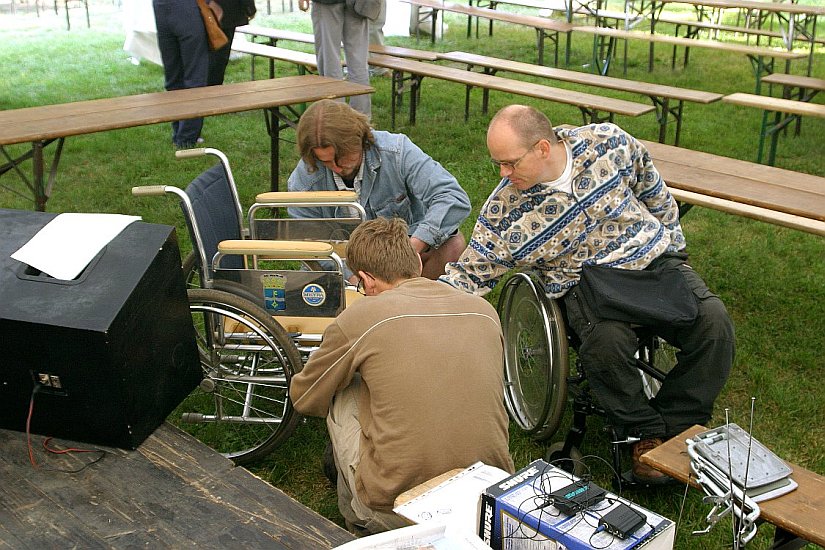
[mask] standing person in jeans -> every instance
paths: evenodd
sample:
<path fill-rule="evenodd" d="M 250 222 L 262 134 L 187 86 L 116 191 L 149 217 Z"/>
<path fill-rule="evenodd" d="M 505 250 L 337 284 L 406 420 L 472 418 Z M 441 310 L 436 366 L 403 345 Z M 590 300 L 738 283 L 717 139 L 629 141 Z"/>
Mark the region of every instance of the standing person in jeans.
<path fill-rule="evenodd" d="M 223 84 L 225 72 L 231 52 L 231 47 L 235 33 L 236 27 L 246 25 L 256 15 L 256 8 L 254 0 L 212 0 L 209 6 L 213 11 L 220 25 L 228 40 L 227 44 L 218 50 L 209 52 L 209 65 L 207 82 L 210 86 Z"/>
<path fill-rule="evenodd" d="M 205 27 L 196 0 L 152 0 L 157 30 L 157 38 L 163 64 L 165 81 L 164 86 L 167 91 L 207 86 L 210 55 Z M 203 117 L 172 122 L 172 143 L 177 148 L 193 148 L 199 141 L 203 124 Z"/>
<path fill-rule="evenodd" d="M 368 44 L 369 20 L 359 15 L 349 8 L 344 0 L 313 0 L 311 14 L 319 75 L 343 80 L 343 70 L 341 64 L 340 53 L 342 41 L 349 80 L 360 84 L 369 85 L 368 59 Z M 353 108 L 369 117 L 371 116 L 371 97 L 369 93 L 351 97 L 350 104 Z M 310 8 L 310 0 L 299 0 L 298 5 L 303 12 Z"/>
<path fill-rule="evenodd" d="M 366 296 L 350 305 L 326 328 L 320 347 L 290 382 L 290 396 L 298 413 L 326 417 L 337 471 L 338 505 L 349 529 L 357 534 L 370 534 L 408 525 L 392 511 L 394 499 L 409 488 L 456 468 L 465 468 L 479 461 L 512 472 L 514 468 L 508 447 L 508 419 L 503 402 L 503 351 L 500 324 L 496 310 L 485 300 L 420 276 L 421 260 L 410 245 L 404 220 L 379 218 L 361 223 L 353 232 L 347 246 L 347 258 L 359 279 L 359 287 Z"/>

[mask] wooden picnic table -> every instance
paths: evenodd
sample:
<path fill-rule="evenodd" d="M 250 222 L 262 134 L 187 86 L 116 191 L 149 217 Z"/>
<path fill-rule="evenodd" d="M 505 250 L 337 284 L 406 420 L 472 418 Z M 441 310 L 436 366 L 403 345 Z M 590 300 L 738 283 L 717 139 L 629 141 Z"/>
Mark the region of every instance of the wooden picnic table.
<path fill-rule="evenodd" d="M 798 548 L 804 545 L 799 538 L 825 547 L 825 525 L 822 520 L 822 511 L 825 507 L 825 478 L 800 466 L 788 463 L 792 470 L 791 478 L 799 484 L 797 489 L 780 497 L 758 503 L 761 511 L 760 520 L 768 522 L 775 526 L 774 548 Z M 683 483 L 689 483 L 696 488 L 695 478 L 690 474 L 686 440 L 708 428 L 696 425 L 642 456 L 641 461 L 665 473 Z"/>
<path fill-rule="evenodd" d="M 819 6 L 788 2 L 772 2 L 756 0 L 639 0 L 637 5 L 636 0 L 626 0 L 626 6 L 625 11 L 636 13 L 648 19 L 650 23 L 650 33 L 655 33 L 656 24 L 665 5 L 671 3 L 676 3 L 692 5 L 697 10 L 700 20 L 705 16 L 705 8 L 719 10 L 728 8 L 775 15 L 781 25 L 780 29 L 786 49 L 791 52 L 797 32 L 810 43 L 809 59 L 807 73 L 810 77 L 816 38 L 816 28 L 817 18 L 825 15 L 825 6 Z M 653 42 L 650 46 L 651 58 L 653 54 Z M 760 25 L 763 18 L 760 15 Z"/>
<path fill-rule="evenodd" d="M 656 166 L 675 198 L 681 202 L 703 206 L 819 235 L 825 236 L 825 178 L 703 152 L 691 150 L 646 140 L 640 140 L 647 148 Z"/>
<path fill-rule="evenodd" d="M 279 133 L 284 127 L 293 126 L 300 113 L 293 106 L 326 98 L 336 98 L 374 92 L 370 86 L 313 75 L 303 75 L 276 79 L 236 83 L 214 86 L 134 95 L 0 111 L 0 150 L 7 162 L 0 166 L 0 175 L 13 170 L 22 178 L 32 194 L 36 209 L 44 210 L 54 184 L 65 137 L 179 120 L 260 109 L 264 110 L 270 139 L 271 185 L 273 191 L 277 190 L 278 178 Z M 4 145 L 31 142 L 31 149 L 16 158 L 7 153 Z M 46 146 L 56 141 L 57 145 L 47 179 L 43 153 Z M 32 178 L 27 178 L 19 165 L 29 159 L 33 162 Z"/>
<path fill-rule="evenodd" d="M 743 93 L 733 93 L 722 98 L 722 102 L 763 109 L 763 113 L 758 150 L 757 162 L 762 162 L 766 141 L 770 138 L 768 149 L 767 164 L 773 165 L 775 161 L 778 138 L 782 129 L 795 120 L 803 116 L 825 118 L 825 105 L 803 101 Z M 773 121 L 770 120 L 770 113 L 774 113 Z"/>
<path fill-rule="evenodd" d="M 25 433 L 0 428 L 0 548 L 260 548 L 285 549 L 330 548 L 352 540 L 352 535 L 193 438 L 169 424 L 163 424 L 134 451 L 109 448 L 101 460 L 76 473 L 65 473 L 57 470 L 76 470 L 98 457 L 96 453 L 54 455 L 46 453 L 41 446 L 42 436 L 32 436 L 36 468 L 30 463 Z M 52 440 L 50 446 L 95 448 L 87 444 Z"/>

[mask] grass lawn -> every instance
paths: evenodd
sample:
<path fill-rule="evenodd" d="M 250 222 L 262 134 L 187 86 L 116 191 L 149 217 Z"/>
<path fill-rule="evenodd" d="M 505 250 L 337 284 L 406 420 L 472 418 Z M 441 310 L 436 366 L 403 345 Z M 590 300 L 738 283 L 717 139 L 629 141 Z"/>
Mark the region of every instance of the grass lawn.
<path fill-rule="evenodd" d="M 724 422 L 724 408 L 730 408 L 731 419 L 746 427 L 751 396 L 756 398 L 754 435 L 782 457 L 825 475 L 825 390 L 819 385 L 825 376 L 825 240 L 816 236 L 696 207 L 682 220 L 693 265 L 725 302 L 736 324 L 738 350 L 733 373 L 717 404 L 713 425 Z M 90 0 L 92 29 L 85 28 L 82 10 L 72 9 L 72 31 L 65 30 L 65 15 L 0 12 L 0 110 L 162 90 L 162 68 L 144 61 L 134 66 L 123 49 L 122 15 L 113 1 Z M 134 185 L 167 184 L 183 186 L 208 165 L 206 160 L 175 161 L 167 124 L 67 138 L 55 187 L 47 209 L 54 212 L 111 212 L 141 215 L 146 221 L 176 225 L 183 249 L 190 248 L 175 200 L 132 198 L 128 190 Z M 489 117 L 480 112 L 480 93 L 475 91 L 469 121 L 463 121 L 463 88 L 454 84 L 425 79 L 416 127 L 408 125 L 404 110 L 395 129 L 406 134 L 454 174 L 473 200 L 474 212 L 461 229 L 468 236 L 476 213 L 498 179 L 488 160 L 484 134 Z M 286 445 L 249 469 L 318 512 L 341 524 L 333 489 L 321 474 L 320 460 L 326 439 L 321 419 L 306 419 Z M 647 43 L 630 44 L 627 78 L 724 93 L 754 91 L 752 68 L 745 57 L 693 49 L 688 67 L 670 70 L 670 48 L 658 47 L 654 72 L 647 72 Z M 223 150 L 232 162 L 243 205 L 250 205 L 255 194 L 269 187 L 269 143 L 260 111 L 208 118 L 203 129 L 206 145 Z M 755 160 L 761 111 L 719 103 L 708 105 L 686 104 L 681 146 L 751 161 Z M 449 16 L 446 36 L 435 44 L 409 37 L 389 37 L 390 44 L 443 51 L 464 50 L 535 63 L 535 31 L 496 23 L 494 37 L 466 38 L 466 18 Z M 729 543 L 730 524 L 724 520 L 707 536 L 696 538 L 690 532 L 704 527 L 709 507 L 701 502 L 701 493 L 677 487 L 626 496 L 679 522 L 676 548 L 720 548 Z M 825 120 L 805 119 L 801 135 L 781 137 L 776 166 L 825 177 Z M 254 23 L 311 32 L 309 16 L 300 12 L 280 13 L 280 3 L 271 3 L 278 12 L 267 16 L 265 3 L 259 2 L 259 14 Z M 12 172 L 0 178 L 0 208 L 32 209 L 32 201 Z M 390 129 L 390 79 L 376 77 L 373 114 L 375 128 Z M 510 447 L 518 467 L 544 455 L 545 447 L 533 442 L 513 428 Z M 653 115 L 631 119 L 618 116 L 616 122 L 640 138 L 655 140 L 659 130 Z M 581 116 L 574 107 L 531 101 L 557 124 L 580 124 Z M 598 420 L 592 422 L 582 453 L 608 458 L 607 438 Z M 591 38 L 574 35 L 571 68 L 584 70 L 592 48 Z M 249 59 L 239 59 L 230 63 L 227 82 L 249 79 Z M 647 103 L 638 96 L 554 82 L 550 85 Z M 298 156 L 288 143 L 282 147 L 280 180 L 284 183 Z M 609 485 L 609 469 L 594 458 L 589 463 L 597 483 Z M 492 92 L 490 114 L 505 105 L 525 99 Z M 764 526 L 749 548 L 768 548 L 773 532 Z M 815 58 L 813 76 L 825 78 L 825 51 L 821 47 Z M 279 76 L 295 74 L 293 66 L 277 65 Z M 22 154 L 27 145 L 6 146 L 8 154 Z M 801 74 L 804 63 L 798 61 L 793 70 Z"/>

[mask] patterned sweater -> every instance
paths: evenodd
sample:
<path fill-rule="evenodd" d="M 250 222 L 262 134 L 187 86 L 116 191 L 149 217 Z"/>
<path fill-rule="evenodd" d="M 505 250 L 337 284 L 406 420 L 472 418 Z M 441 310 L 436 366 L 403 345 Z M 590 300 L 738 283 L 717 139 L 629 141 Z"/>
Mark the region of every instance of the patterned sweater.
<path fill-rule="evenodd" d="M 491 290 L 501 276 L 511 269 L 531 269 L 541 276 L 548 297 L 559 298 L 578 282 L 581 266 L 585 264 L 597 264 L 633 270 L 642 270 L 664 252 L 682 250 L 686 244 L 679 221 L 678 206 L 655 167 L 646 148 L 634 138 L 615 125 L 604 123 L 557 131 L 558 138 L 568 145 L 572 154 L 572 183 L 569 190 L 558 190 L 540 182 L 526 191 L 517 190 L 507 178 L 503 179 L 484 204 L 476 223 L 471 240 L 458 262 L 449 264 L 441 280 L 468 292 L 483 295 Z"/>

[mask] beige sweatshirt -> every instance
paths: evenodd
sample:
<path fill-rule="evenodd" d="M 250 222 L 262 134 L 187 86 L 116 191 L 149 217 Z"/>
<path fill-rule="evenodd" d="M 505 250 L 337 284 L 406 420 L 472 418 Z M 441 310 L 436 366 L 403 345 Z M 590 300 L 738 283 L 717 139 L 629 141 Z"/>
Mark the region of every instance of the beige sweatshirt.
<path fill-rule="evenodd" d="M 500 324 L 496 311 L 487 301 L 426 278 L 415 278 L 376 296 L 359 300 L 343 312 L 325 331 L 321 347 L 313 354 L 301 372 L 293 377 L 290 390 L 296 411 L 309 415 L 326 417 L 334 394 L 348 385 L 357 371 L 361 374 L 363 384 L 359 404 L 362 432 L 356 490 L 361 501 L 375 510 L 390 510 L 396 495 L 446 471 L 479 461 L 513 472 L 513 463 L 508 451 L 508 419 L 503 403 L 503 348 Z"/>

